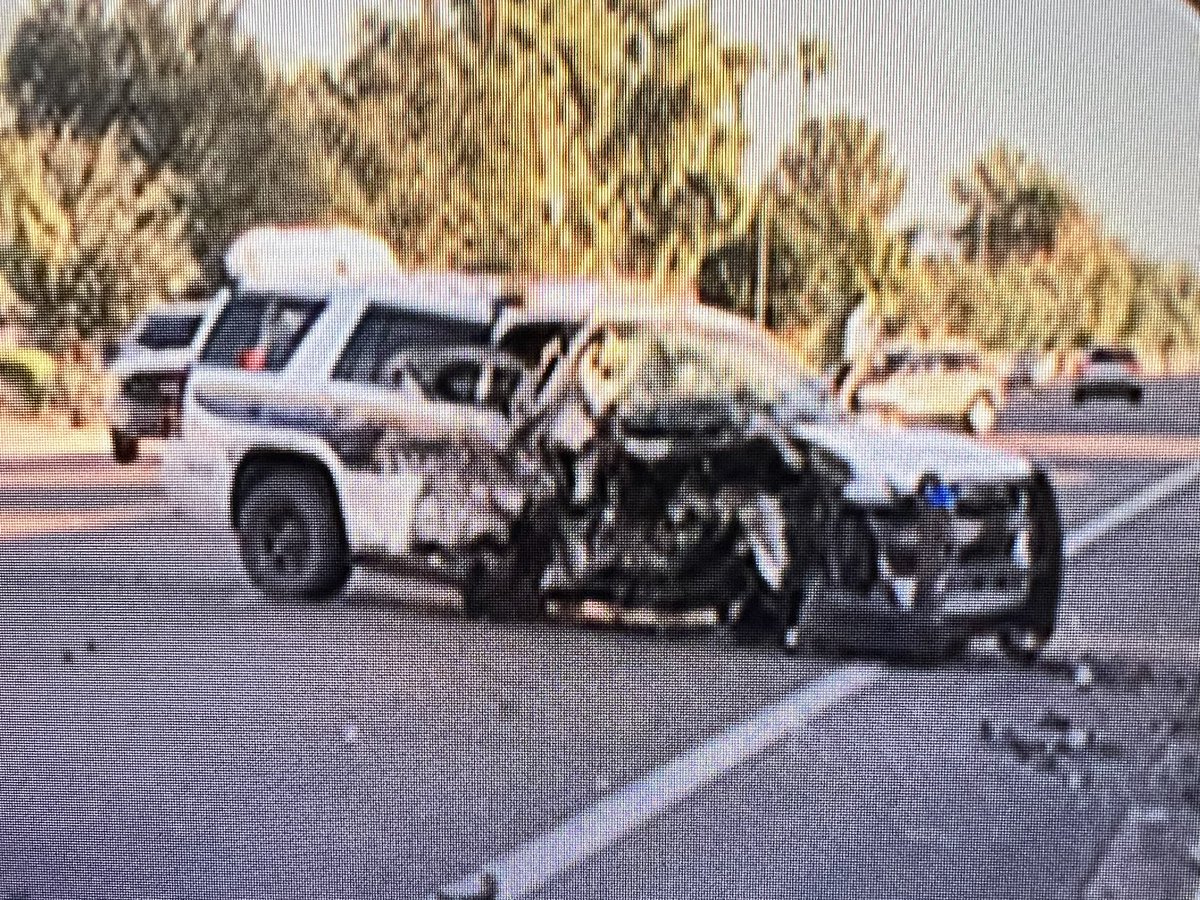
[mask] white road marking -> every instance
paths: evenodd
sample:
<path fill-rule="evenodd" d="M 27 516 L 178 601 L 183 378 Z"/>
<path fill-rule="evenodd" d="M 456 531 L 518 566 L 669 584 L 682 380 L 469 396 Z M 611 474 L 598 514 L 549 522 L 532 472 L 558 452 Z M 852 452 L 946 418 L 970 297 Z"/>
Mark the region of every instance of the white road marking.
<path fill-rule="evenodd" d="M 1178 470 L 1111 508 L 1073 531 L 1065 538 L 1064 551 L 1067 558 L 1073 557 L 1103 537 L 1172 495 L 1181 491 L 1200 478 L 1200 462 Z"/>
<path fill-rule="evenodd" d="M 497 899 L 512 900 L 527 896 L 695 792 L 767 748 L 797 734 L 830 708 L 880 682 L 886 670 L 881 666 L 853 665 L 842 667 L 700 745 L 499 858 L 482 869 L 434 893 L 432 897 L 479 897 L 492 878 L 498 887 Z M 1179 470 L 1125 500 L 1066 535 L 1063 552 L 1068 559 L 1200 478 L 1200 462 Z M 1200 900 L 1199 890 L 1192 900 Z"/>
<path fill-rule="evenodd" d="M 885 670 L 881 665 L 852 665 L 839 668 L 822 678 L 786 696 L 783 700 L 686 752 L 640 780 L 621 789 L 471 875 L 441 890 L 443 896 L 479 896 L 488 876 L 496 878 L 499 888 L 498 898 L 520 898 L 528 895 L 584 860 L 600 852 L 631 831 L 766 748 L 800 732 L 805 726 L 840 702 L 869 688 L 881 679 Z"/>

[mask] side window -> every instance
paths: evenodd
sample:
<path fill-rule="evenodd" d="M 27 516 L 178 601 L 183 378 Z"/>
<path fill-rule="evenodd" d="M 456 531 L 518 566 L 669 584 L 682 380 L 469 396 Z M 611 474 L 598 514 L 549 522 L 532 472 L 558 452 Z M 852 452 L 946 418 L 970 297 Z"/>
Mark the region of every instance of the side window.
<path fill-rule="evenodd" d="M 320 301 L 262 295 L 244 295 L 233 298 L 222 311 L 201 354 L 200 360 L 203 365 L 225 368 L 244 368 L 274 372 L 282 370 L 325 307 Z"/>
<path fill-rule="evenodd" d="M 369 308 L 355 329 L 334 371 L 334 379 L 370 383 L 377 382 L 383 374 L 382 368 L 400 352 L 410 348 L 419 349 L 465 346 L 487 346 L 489 333 L 486 325 L 427 313 L 383 306 L 374 306 Z"/>
<path fill-rule="evenodd" d="M 150 316 L 136 338 L 137 344 L 151 350 L 169 350 L 186 348 L 190 346 L 198 332 L 202 321 L 202 316 L 198 315 L 164 314 Z"/>

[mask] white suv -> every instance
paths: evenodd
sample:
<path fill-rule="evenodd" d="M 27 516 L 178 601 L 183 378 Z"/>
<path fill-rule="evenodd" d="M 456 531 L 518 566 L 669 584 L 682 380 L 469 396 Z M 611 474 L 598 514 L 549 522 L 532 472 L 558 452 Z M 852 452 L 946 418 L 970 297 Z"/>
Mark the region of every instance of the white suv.
<path fill-rule="evenodd" d="M 106 418 L 110 430 L 114 460 L 121 464 L 131 463 L 138 458 L 141 439 L 168 437 L 177 426 L 183 386 L 198 349 L 203 342 L 212 319 L 212 303 L 200 301 L 166 303 L 153 309 L 138 321 L 118 347 L 108 366 L 112 390 L 107 399 Z"/>

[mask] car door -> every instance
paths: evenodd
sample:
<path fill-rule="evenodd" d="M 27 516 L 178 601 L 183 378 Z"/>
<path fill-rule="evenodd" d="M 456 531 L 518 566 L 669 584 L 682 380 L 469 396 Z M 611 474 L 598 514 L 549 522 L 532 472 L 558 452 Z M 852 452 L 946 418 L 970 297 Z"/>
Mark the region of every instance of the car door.
<path fill-rule="evenodd" d="M 502 366 L 490 359 L 487 348 L 453 347 L 402 351 L 389 362 L 355 405 L 353 430 L 370 435 L 370 451 L 358 464 L 352 483 L 353 528 L 359 541 L 397 556 L 435 552 L 454 553 L 471 550 L 485 543 L 504 544 L 527 498 L 512 440 L 511 403 L 520 371 L 518 365 Z"/>

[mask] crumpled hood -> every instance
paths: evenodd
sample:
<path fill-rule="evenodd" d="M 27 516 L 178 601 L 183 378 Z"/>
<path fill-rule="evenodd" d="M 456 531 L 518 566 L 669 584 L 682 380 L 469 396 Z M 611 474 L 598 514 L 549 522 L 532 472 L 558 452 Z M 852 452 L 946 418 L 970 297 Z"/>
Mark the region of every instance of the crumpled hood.
<path fill-rule="evenodd" d="M 898 493 L 910 493 L 916 490 L 922 477 L 931 473 L 946 482 L 1000 479 L 1016 479 L 1029 476 L 1033 470 L 1029 461 L 1017 455 L 981 444 L 971 439 L 928 428 L 908 428 L 852 422 L 837 423 L 800 423 L 790 429 L 795 437 L 824 448 L 849 465 L 856 479 L 864 483 L 883 481 Z"/>

